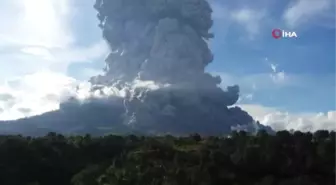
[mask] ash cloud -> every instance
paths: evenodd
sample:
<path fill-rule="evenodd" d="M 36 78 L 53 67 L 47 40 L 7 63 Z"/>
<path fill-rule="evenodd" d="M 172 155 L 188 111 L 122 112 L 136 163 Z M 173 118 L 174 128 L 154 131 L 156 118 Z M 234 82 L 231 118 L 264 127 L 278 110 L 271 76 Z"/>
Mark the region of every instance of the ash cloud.
<path fill-rule="evenodd" d="M 205 67 L 212 62 L 213 56 L 207 43 L 214 35 L 208 32 L 213 24 L 211 7 L 206 0 L 96 0 L 94 7 L 98 12 L 97 16 L 102 33 L 111 50 L 105 61 L 104 75 L 94 76 L 89 80 L 92 85 L 91 90 L 94 94 L 111 95 L 119 94 L 112 104 L 118 108 L 122 107 L 124 112 L 120 117 L 123 124 L 130 128 L 149 132 L 164 133 L 175 133 L 180 134 L 194 132 L 205 134 L 219 134 L 228 132 L 237 125 L 250 125 L 255 123 L 250 115 L 238 107 L 232 107 L 239 100 L 239 89 L 237 85 L 228 87 L 224 92 L 219 86 L 221 80 L 219 76 L 213 76 L 205 72 Z"/>

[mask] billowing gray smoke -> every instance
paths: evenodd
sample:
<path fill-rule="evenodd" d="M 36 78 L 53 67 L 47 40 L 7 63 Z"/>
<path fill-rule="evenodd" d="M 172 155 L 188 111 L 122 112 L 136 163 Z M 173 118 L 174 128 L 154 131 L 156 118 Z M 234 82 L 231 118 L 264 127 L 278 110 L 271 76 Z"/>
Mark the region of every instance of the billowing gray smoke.
<path fill-rule="evenodd" d="M 105 75 L 90 78 L 90 82 L 95 85 L 94 90 L 110 86 L 126 92 L 122 102 L 126 113 L 121 116 L 124 123 L 130 127 L 141 130 L 170 133 L 185 133 L 196 132 L 206 134 L 216 134 L 228 132 L 234 126 L 253 123 L 252 117 L 238 107 L 228 108 L 236 103 L 239 97 L 239 86 L 229 86 L 225 92 L 217 86 L 221 83 L 220 77 L 214 77 L 205 72 L 205 67 L 213 61 L 213 56 L 208 47 L 207 40 L 213 37 L 209 30 L 213 23 L 211 17 L 212 9 L 206 0 L 97 0 L 94 6 L 98 13 L 98 17 L 103 35 L 111 49 L 111 53 L 106 59 Z M 153 83 L 157 88 L 149 86 L 136 86 L 128 84 L 142 83 Z"/>

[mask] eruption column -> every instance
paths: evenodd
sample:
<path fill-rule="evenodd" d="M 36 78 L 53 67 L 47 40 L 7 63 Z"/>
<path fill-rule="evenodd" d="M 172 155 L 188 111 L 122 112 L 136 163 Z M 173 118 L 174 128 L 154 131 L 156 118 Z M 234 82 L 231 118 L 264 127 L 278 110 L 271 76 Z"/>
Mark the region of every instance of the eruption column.
<path fill-rule="evenodd" d="M 206 0 L 97 0 L 94 6 L 98 13 L 99 25 L 110 48 L 111 52 L 106 59 L 105 75 L 92 77 L 90 83 L 103 86 L 114 86 L 120 89 L 128 89 L 124 100 L 125 112 L 124 123 L 138 129 L 144 129 L 148 131 L 177 133 L 196 132 L 207 134 L 214 134 L 226 132 L 236 125 L 245 125 L 253 122 L 252 117 L 237 107 L 227 108 L 236 103 L 239 97 L 239 86 L 229 86 L 225 92 L 217 86 L 221 83 L 220 77 L 215 77 L 205 72 L 205 67 L 214 59 L 206 41 L 214 36 L 209 31 L 213 23 L 211 17 L 212 9 Z M 156 88 L 151 87 L 148 83 L 153 84 Z M 138 85 L 146 82 L 148 85 Z"/>

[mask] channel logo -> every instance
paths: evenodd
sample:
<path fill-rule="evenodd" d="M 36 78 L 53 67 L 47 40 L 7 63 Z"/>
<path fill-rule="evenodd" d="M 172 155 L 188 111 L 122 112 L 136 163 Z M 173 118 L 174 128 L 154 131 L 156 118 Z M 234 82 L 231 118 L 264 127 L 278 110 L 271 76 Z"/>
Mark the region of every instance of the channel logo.
<path fill-rule="evenodd" d="M 297 32 L 291 31 L 287 31 L 279 29 L 273 29 L 272 32 L 272 37 L 276 39 L 285 38 L 296 38 L 298 37 L 296 33 Z"/>

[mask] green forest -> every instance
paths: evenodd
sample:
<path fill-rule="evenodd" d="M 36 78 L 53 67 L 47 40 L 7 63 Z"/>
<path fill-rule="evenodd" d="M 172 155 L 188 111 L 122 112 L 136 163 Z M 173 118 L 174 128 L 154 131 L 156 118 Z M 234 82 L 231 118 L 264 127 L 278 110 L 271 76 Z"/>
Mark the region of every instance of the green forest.
<path fill-rule="evenodd" d="M 165 136 L 110 135 L 98 137 L 93 137 L 89 135 L 79 136 L 66 136 L 55 133 L 50 133 L 42 137 L 31 137 L 8 135 L 0 136 L 0 185 L 7 185 L 335 185 L 335 135 L 334 131 L 319 130 L 314 133 L 279 131 L 272 135 L 262 130 L 253 135 L 243 131 L 233 132 L 229 136 L 215 137 L 201 137 L 198 133 L 183 137 Z"/>

